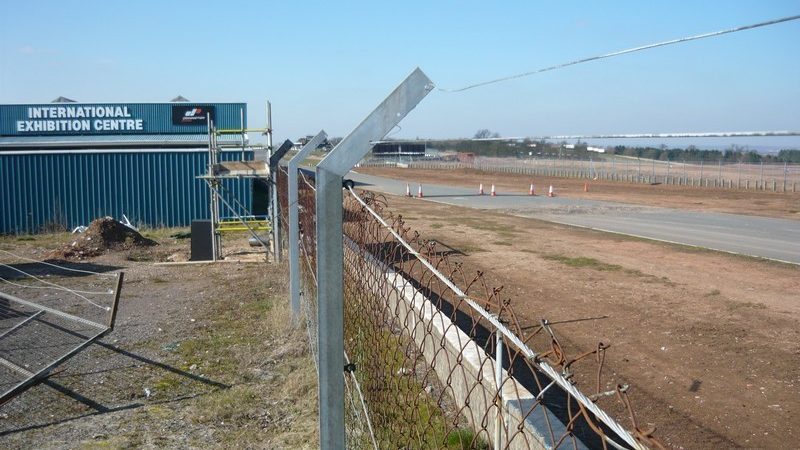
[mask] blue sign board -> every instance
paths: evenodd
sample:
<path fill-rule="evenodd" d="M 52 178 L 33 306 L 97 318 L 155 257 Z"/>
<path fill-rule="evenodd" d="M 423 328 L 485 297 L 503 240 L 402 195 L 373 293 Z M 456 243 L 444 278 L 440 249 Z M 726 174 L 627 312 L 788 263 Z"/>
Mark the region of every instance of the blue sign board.
<path fill-rule="evenodd" d="M 241 128 L 241 111 L 246 116 L 246 105 L 242 103 L 197 104 L 193 103 L 121 103 L 99 104 L 68 103 L 57 104 L 0 105 L 0 136 L 51 136 L 145 134 L 199 134 L 207 132 L 207 118 L 210 117 L 218 128 Z"/>

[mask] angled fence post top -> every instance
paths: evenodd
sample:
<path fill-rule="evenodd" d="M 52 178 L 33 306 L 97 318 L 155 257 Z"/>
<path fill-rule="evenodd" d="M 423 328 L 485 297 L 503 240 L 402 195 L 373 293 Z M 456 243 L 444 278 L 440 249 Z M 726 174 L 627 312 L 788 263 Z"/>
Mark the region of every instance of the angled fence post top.
<path fill-rule="evenodd" d="M 288 164 L 288 216 L 289 238 L 288 242 L 290 291 L 290 303 L 292 315 L 292 320 L 297 321 L 301 310 L 300 298 L 299 229 L 298 180 L 298 168 L 301 162 L 327 138 L 325 131 L 321 130 L 318 134 L 304 145 L 297 154 L 292 157 Z"/>
<path fill-rule="evenodd" d="M 436 85 L 417 67 L 385 100 L 330 152 L 319 164 L 318 168 L 338 175 L 343 176 L 363 158 L 371 148 L 371 141 L 382 138 L 414 108 Z"/>
<path fill-rule="evenodd" d="M 279 162 L 292 147 L 293 143 L 287 139 L 282 144 L 279 148 L 275 149 L 269 159 L 269 168 L 276 168 Z"/>
<path fill-rule="evenodd" d="M 291 168 L 293 164 L 295 168 L 313 151 L 321 145 L 327 137 L 326 131 L 322 130 L 316 135 L 302 147 L 296 155 L 291 158 L 289 162 Z"/>

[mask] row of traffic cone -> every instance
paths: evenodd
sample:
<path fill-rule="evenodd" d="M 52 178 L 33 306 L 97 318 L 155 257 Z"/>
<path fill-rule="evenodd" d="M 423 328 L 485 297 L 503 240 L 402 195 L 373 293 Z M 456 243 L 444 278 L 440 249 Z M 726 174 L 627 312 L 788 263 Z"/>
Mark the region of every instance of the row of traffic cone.
<path fill-rule="evenodd" d="M 424 198 L 424 196 L 421 183 L 418 188 L 417 198 Z M 554 188 L 550 184 L 547 196 L 550 197 L 555 197 Z M 533 183 L 530 183 L 529 194 L 531 196 L 535 196 L 535 187 Z M 485 195 L 483 183 L 480 182 L 478 195 Z M 406 189 L 406 197 L 412 197 L 410 186 L 407 182 Z M 496 185 L 492 184 L 490 194 L 492 196 L 497 196 L 496 191 L 495 186 Z M 584 187 L 584 191 L 588 193 L 588 183 L 585 183 Z"/>

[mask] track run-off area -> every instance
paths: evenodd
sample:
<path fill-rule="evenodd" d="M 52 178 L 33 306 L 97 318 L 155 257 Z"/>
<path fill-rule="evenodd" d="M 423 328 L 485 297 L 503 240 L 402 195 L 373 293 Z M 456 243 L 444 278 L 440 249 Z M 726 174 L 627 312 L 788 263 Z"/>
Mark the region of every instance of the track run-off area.
<path fill-rule="evenodd" d="M 800 221 L 788 219 L 726 213 L 693 211 L 671 208 L 561 196 L 558 188 L 554 189 L 555 197 L 548 197 L 549 186 L 538 186 L 537 195 L 532 196 L 522 192 L 499 192 L 495 197 L 490 194 L 490 186 L 484 186 L 484 195 L 479 195 L 477 182 L 474 189 L 434 183 L 422 183 L 423 196 L 425 200 L 458 206 L 487 210 L 498 210 L 502 213 L 602 231 L 756 257 L 800 265 Z M 420 184 L 414 180 L 404 180 L 352 172 L 349 177 L 365 189 L 392 195 L 405 195 L 408 186 L 412 196 L 418 196 Z"/>
<path fill-rule="evenodd" d="M 555 324 L 559 342 L 578 353 L 591 350 L 600 342 L 612 345 L 604 369 L 632 386 L 630 392 L 640 423 L 656 426 L 656 435 L 670 448 L 779 448 L 800 438 L 797 388 L 800 384 L 800 266 L 798 262 L 800 235 L 800 194 L 712 189 L 492 173 L 469 169 L 447 170 L 361 167 L 349 175 L 357 188 L 383 193 L 389 209 L 402 217 L 404 225 L 450 250 L 452 259 L 470 274 L 482 272 L 512 304 L 523 326 L 535 326 L 543 318 Z M 529 196 L 529 183 L 535 183 L 535 196 Z M 546 196 L 551 183 L 556 197 Z M 416 198 L 421 183 L 424 198 Z M 728 252 L 755 255 L 746 258 Z M 485 195 L 477 195 L 482 182 Z M 413 196 L 406 197 L 406 184 Z M 490 195 L 494 183 L 497 195 Z"/>

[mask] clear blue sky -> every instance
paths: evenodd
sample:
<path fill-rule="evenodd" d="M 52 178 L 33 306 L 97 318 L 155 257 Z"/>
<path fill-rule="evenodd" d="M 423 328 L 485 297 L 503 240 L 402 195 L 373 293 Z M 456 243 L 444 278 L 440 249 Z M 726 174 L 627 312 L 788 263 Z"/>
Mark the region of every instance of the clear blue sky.
<path fill-rule="evenodd" d="M 333 136 L 345 135 L 417 65 L 440 87 L 453 88 L 589 56 L 653 42 L 743 25 L 800 13 L 799 1 L 534 2 L 412 1 L 399 2 L 187 1 L 0 1 L 0 103 L 47 102 L 60 95 L 86 102 L 161 102 L 180 94 L 194 101 L 247 101 L 251 127 L 264 123 L 263 103 L 272 100 L 276 138 L 293 138 L 325 129 Z M 697 131 L 799 130 L 800 122 L 800 20 L 599 61 L 455 94 L 434 91 L 407 117 L 393 137 L 469 137 L 482 127 L 507 136 L 569 134 Z"/>

